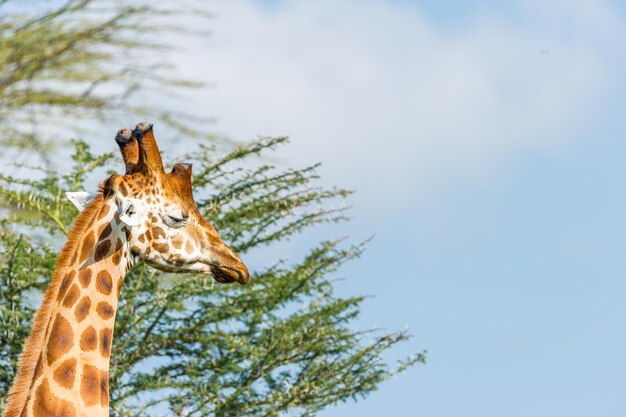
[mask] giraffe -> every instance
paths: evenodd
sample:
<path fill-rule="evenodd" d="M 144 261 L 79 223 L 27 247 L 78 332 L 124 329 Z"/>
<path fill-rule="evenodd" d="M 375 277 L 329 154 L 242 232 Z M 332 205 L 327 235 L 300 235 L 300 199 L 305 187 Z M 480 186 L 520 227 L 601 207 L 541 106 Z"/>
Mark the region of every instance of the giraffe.
<path fill-rule="evenodd" d="M 134 130 L 121 129 L 116 136 L 125 166 L 125 175 L 114 174 L 104 181 L 95 197 L 87 204 L 73 201 L 81 211 L 60 254 L 55 272 L 34 319 L 31 333 L 25 343 L 17 376 L 10 391 L 4 417 L 108 417 L 109 361 L 118 299 L 125 274 L 137 262 L 141 260 L 160 270 L 171 272 L 195 272 L 211 274 L 217 282 L 246 284 L 249 279 L 248 270 L 237 254 L 224 244 L 215 229 L 198 210 L 191 193 L 191 164 L 179 163 L 169 173 L 165 173 L 151 124 L 142 121 Z"/>

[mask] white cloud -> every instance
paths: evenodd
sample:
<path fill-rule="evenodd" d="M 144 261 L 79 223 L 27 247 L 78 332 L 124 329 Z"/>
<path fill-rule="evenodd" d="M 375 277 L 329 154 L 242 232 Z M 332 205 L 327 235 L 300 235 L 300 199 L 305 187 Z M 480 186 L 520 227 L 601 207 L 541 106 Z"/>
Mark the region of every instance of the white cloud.
<path fill-rule="evenodd" d="M 467 19 L 456 28 L 430 21 L 415 8 L 384 1 L 353 1 L 285 2 L 268 9 L 252 1 L 210 3 L 217 17 L 212 23 L 213 36 L 197 49 L 199 53 L 182 69 L 195 77 L 217 82 L 217 88 L 199 97 L 204 112 L 218 117 L 218 130 L 239 138 L 252 138 L 258 135 L 290 135 L 294 144 L 281 155 L 296 163 L 322 161 L 326 167 L 324 173 L 332 183 L 356 187 L 374 208 L 408 203 L 444 180 L 490 173 L 512 158 L 527 151 L 559 149 L 575 137 L 576 130 L 586 127 L 609 88 L 617 67 L 623 71 L 623 22 L 602 2 L 561 3 L 524 2 L 517 17 L 484 14 Z"/>

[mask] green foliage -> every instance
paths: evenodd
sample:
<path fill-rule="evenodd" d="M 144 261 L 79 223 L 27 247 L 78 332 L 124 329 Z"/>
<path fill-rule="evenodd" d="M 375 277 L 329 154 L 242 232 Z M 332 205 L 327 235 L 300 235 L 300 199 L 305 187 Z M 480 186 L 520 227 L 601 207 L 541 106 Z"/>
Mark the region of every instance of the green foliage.
<path fill-rule="evenodd" d="M 408 337 L 405 333 L 355 332 L 349 325 L 358 316 L 361 297 L 342 298 L 334 295 L 331 274 L 346 261 L 360 256 L 363 246 L 332 241 L 319 243 L 302 259 L 292 265 L 280 260 L 254 271 L 251 283 L 247 287 L 217 285 L 208 275 L 167 275 L 141 264 L 132 269 L 124 283 L 116 325 L 111 370 L 111 406 L 113 416 L 146 416 L 158 414 L 185 416 L 278 416 L 287 413 L 309 417 L 331 404 L 364 396 L 387 378 L 424 359 L 422 353 L 391 369 L 381 359 L 382 353 Z M 347 195 L 347 190 L 317 188 L 315 167 L 283 171 L 264 165 L 259 166 L 257 156 L 285 142 L 285 138 L 265 138 L 214 160 L 215 152 L 207 147 L 190 158 L 196 167 L 195 192 L 201 211 L 219 226 L 220 234 L 242 254 L 281 241 L 314 225 L 343 220 L 345 208 L 324 208 Z M 4 297 L 0 309 L 1 337 L 0 396 L 7 391 L 14 375 L 16 358 L 33 312 L 32 295 L 42 290 L 53 270 L 56 255 L 48 243 L 35 245 L 27 237 L 40 229 L 62 237 L 77 212 L 62 197 L 64 192 L 82 188 L 91 172 L 109 166 L 111 155 L 92 155 L 84 142 L 75 142 L 74 167 L 64 176 L 45 171 L 38 181 L 0 177 L 1 205 L 14 209 L 5 220 L 0 242 L 0 289 Z"/>
<path fill-rule="evenodd" d="M 146 97 L 150 90 L 158 90 L 160 97 L 177 94 L 199 84 L 175 77 L 174 65 L 157 57 L 172 48 L 164 41 L 157 41 L 168 37 L 163 35 L 195 37 L 203 35 L 165 22 L 185 13 L 193 13 L 196 19 L 208 19 L 208 15 L 194 7 L 195 0 L 183 3 L 153 2 L 146 1 L 120 2 L 113 0 L 66 0 L 62 2 L 0 0 L 0 145 L 21 150 L 20 155 L 33 152 L 48 162 L 50 151 L 61 141 L 88 128 L 82 120 L 108 120 L 122 115 L 126 120 L 158 119 L 175 131 L 191 136 L 201 136 L 207 124 L 187 113 L 172 114 L 170 109 L 162 108 Z"/>
<path fill-rule="evenodd" d="M 55 265 L 55 255 L 48 247 L 33 245 L 23 234 L 4 232 L 0 235 L 0 292 L 1 296 L 0 311 L 0 366 L 1 372 L 0 382 L 1 398 L 5 394 L 8 388 L 8 379 L 12 377 L 16 370 L 17 362 L 23 342 L 30 330 L 30 323 L 34 313 L 33 303 L 29 301 L 34 292 L 44 291 L 49 281 L 50 274 Z"/>

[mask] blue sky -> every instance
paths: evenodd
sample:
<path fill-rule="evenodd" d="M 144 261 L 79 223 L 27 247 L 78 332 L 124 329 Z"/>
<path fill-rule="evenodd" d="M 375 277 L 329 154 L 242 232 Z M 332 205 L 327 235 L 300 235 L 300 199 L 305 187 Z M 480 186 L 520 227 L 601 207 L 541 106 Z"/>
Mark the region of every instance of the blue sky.
<path fill-rule="evenodd" d="M 288 134 L 293 144 L 276 156 L 280 164 L 298 166 L 321 160 L 324 183 L 352 187 L 358 192 L 352 200 L 354 221 L 338 227 L 323 229 L 266 256 L 297 257 L 310 239 L 349 235 L 356 241 L 375 235 L 364 256 L 340 270 L 339 293 L 375 295 L 365 303 L 359 327 L 409 328 L 415 339 L 389 354 L 390 361 L 427 348 L 429 361 L 385 384 L 364 401 L 337 406 L 321 414 L 325 417 L 419 416 L 616 416 L 626 414 L 626 336 L 622 326 L 625 318 L 626 178 L 623 116 L 626 109 L 626 13 L 622 4 L 606 1 L 436 1 L 374 1 L 265 1 L 211 2 L 215 17 L 212 37 L 190 48 L 196 52 L 181 70 L 186 75 L 217 83 L 215 90 L 198 92 L 193 105 L 218 118 L 217 130 L 239 139 Z"/>

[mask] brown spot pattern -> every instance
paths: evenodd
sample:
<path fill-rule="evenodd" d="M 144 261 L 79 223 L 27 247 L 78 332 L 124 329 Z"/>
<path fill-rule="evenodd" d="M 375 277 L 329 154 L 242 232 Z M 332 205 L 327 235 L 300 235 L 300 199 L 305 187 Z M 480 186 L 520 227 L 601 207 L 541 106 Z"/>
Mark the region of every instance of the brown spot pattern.
<path fill-rule="evenodd" d="M 86 318 L 89 313 L 91 305 L 91 301 L 89 297 L 85 295 L 80 301 L 75 310 L 75 315 L 76 319 L 79 323 Z"/>
<path fill-rule="evenodd" d="M 73 306 L 80 296 L 80 290 L 77 284 L 73 284 L 67 293 L 63 301 L 63 306 L 69 308 Z"/>
<path fill-rule="evenodd" d="M 153 234 L 156 239 L 162 238 L 164 239 L 166 238 L 166 234 L 162 228 L 158 227 L 154 227 L 153 230 Z"/>
<path fill-rule="evenodd" d="M 113 285 L 111 276 L 107 270 L 103 270 L 98 272 L 96 279 L 96 289 L 101 293 L 107 295 L 111 294 Z"/>
<path fill-rule="evenodd" d="M 118 251 L 114 253 L 111 259 L 112 261 L 115 265 L 119 265 L 121 260 L 122 255 L 122 251 Z"/>
<path fill-rule="evenodd" d="M 71 349 L 73 345 L 73 331 L 70 324 L 66 319 L 59 315 L 56 318 L 51 331 L 47 348 L 47 360 L 48 364 L 52 364 L 56 360 Z"/>
<path fill-rule="evenodd" d="M 79 280 L 84 289 L 85 288 L 88 287 L 91 281 L 92 271 L 91 269 L 83 269 L 79 274 Z"/>
<path fill-rule="evenodd" d="M 85 406 L 91 406 L 99 403 L 100 398 L 99 387 L 99 370 L 95 366 L 89 365 L 84 365 L 83 370 L 80 390 L 80 394 L 84 402 Z"/>
<path fill-rule="evenodd" d="M 109 303 L 103 301 L 97 304 L 96 310 L 99 316 L 105 320 L 109 319 L 113 316 L 115 312 L 113 308 Z"/>
<path fill-rule="evenodd" d="M 82 333 L 80 341 L 80 346 L 81 350 L 86 351 L 91 351 L 97 348 L 98 344 L 98 340 L 97 333 L 93 326 L 90 326 Z"/>
<path fill-rule="evenodd" d="M 132 246 L 130 251 L 132 255 L 137 257 L 141 253 L 140 248 L 136 246 Z"/>
<path fill-rule="evenodd" d="M 161 253 L 165 253 L 169 251 L 169 247 L 167 244 L 161 243 L 157 243 L 159 244 L 154 244 L 154 249 Z"/>
<path fill-rule="evenodd" d="M 94 233 L 90 233 L 83 239 L 83 243 L 80 254 L 80 262 L 82 263 L 86 261 L 92 253 L 95 243 Z"/>
<path fill-rule="evenodd" d="M 108 406 L 109 402 L 108 389 L 109 391 L 109 377 L 108 372 L 101 371 L 100 374 L 100 404 L 105 407 Z"/>
<path fill-rule="evenodd" d="M 190 241 L 187 241 L 185 248 L 186 252 L 190 254 L 192 254 L 194 252 L 194 248 Z"/>
<path fill-rule="evenodd" d="M 36 417 L 75 417 L 76 413 L 74 407 L 71 402 L 63 400 L 57 397 L 52 393 L 47 379 L 44 379 L 41 385 L 36 389 L 33 407 L 33 415 Z"/>
<path fill-rule="evenodd" d="M 99 241 L 103 241 L 105 239 L 111 234 L 112 230 L 111 224 L 109 223 L 107 223 L 103 228 L 99 236 Z"/>
<path fill-rule="evenodd" d="M 105 240 L 101 242 L 100 242 L 97 247 L 95 252 L 94 259 L 96 262 L 100 261 L 106 257 L 108 255 L 111 248 L 111 241 L 109 240 Z"/>
<path fill-rule="evenodd" d="M 112 330 L 109 328 L 105 328 L 100 330 L 100 352 L 103 357 L 109 357 L 110 355 L 112 336 Z"/>
<path fill-rule="evenodd" d="M 75 273 L 75 271 L 71 271 L 64 275 L 64 276 L 60 285 L 57 299 L 60 301 L 62 300 L 74 277 Z"/>
<path fill-rule="evenodd" d="M 182 246 L 182 240 L 179 236 L 175 236 L 175 237 L 171 239 L 171 243 L 172 243 L 175 249 L 180 249 Z"/>
<path fill-rule="evenodd" d="M 117 283 L 117 297 L 119 298 L 121 290 L 121 288 L 123 280 L 124 279 L 120 278 Z M 129 269 L 129 267 L 127 264 L 127 268 Z"/>
<path fill-rule="evenodd" d="M 56 382 L 63 387 L 69 389 L 73 387 L 76 374 L 76 365 L 77 361 L 75 357 L 64 361 L 54 372 L 53 377 Z"/>
<path fill-rule="evenodd" d="M 98 215 L 98 220 L 100 220 L 104 218 L 109 212 L 110 209 L 109 204 L 104 204 L 100 210 L 99 214 Z"/>

